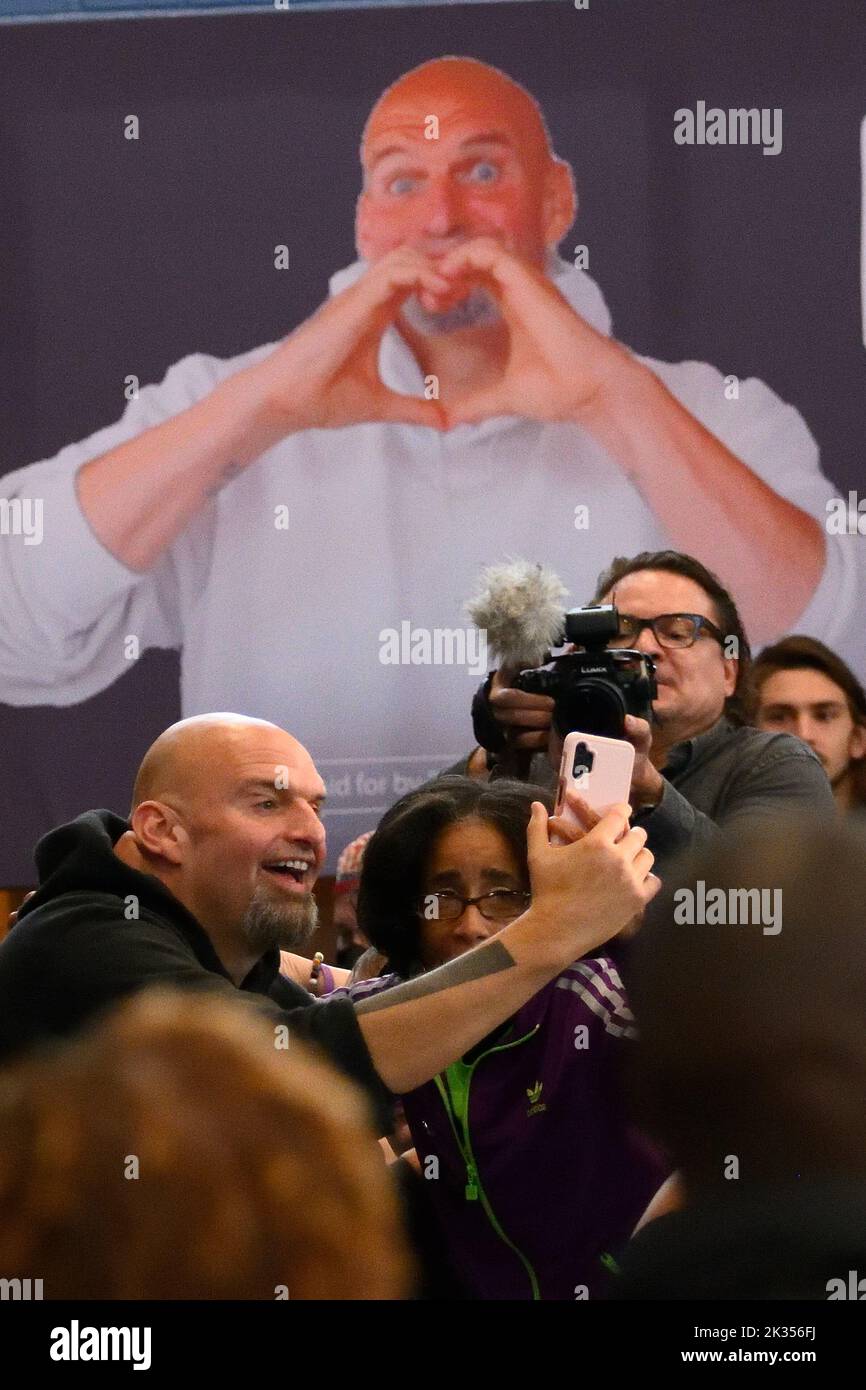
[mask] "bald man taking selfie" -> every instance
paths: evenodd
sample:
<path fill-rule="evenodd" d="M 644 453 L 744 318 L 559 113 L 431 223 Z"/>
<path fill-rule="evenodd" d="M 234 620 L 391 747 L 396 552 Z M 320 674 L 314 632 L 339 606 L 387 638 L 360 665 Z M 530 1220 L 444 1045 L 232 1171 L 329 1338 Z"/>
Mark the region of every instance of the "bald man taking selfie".
<path fill-rule="evenodd" d="M 263 1009 L 274 1020 L 274 1046 L 286 1046 L 289 1031 L 308 1037 L 381 1103 L 386 1091 L 407 1092 L 429 1079 L 482 1039 L 571 962 L 602 944 L 633 920 L 658 889 L 644 830 L 628 829 L 627 807 L 616 808 L 583 838 L 556 818 L 549 823 L 573 841 L 552 847 L 545 810 L 537 803 L 528 832 L 532 898 L 526 913 L 476 949 L 417 980 L 367 1001 L 317 1000 L 280 973 L 280 949 L 297 950 L 307 945 L 317 922 L 312 887 L 325 858 L 325 835 L 319 813 L 326 789 L 307 751 L 285 731 L 263 721 L 225 714 L 195 717 L 170 727 L 150 748 L 138 773 L 129 821 L 107 811 L 91 811 L 45 836 L 36 849 L 40 883 L 0 947 L 0 1061 L 40 1043 L 69 1036 L 126 995 L 158 983 L 210 990 Z"/>

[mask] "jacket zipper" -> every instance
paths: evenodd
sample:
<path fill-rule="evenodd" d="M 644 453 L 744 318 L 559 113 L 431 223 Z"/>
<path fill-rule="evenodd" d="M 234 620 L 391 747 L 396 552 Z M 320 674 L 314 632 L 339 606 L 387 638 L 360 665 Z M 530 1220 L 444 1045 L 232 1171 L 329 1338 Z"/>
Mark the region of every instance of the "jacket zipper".
<path fill-rule="evenodd" d="M 524 1254 L 506 1234 L 497 1218 L 481 1183 L 469 1133 L 468 1107 L 470 1086 L 475 1069 L 482 1059 L 525 1042 L 537 1032 L 540 1025 L 536 1024 L 532 1030 L 522 1037 L 494 1047 L 481 1054 L 469 1065 L 459 1061 L 447 1069 L 445 1076 L 456 1083 L 456 1094 L 452 1096 L 450 1087 L 439 1074 L 434 1079 L 449 1118 L 457 1145 L 466 1168 L 465 1200 L 470 1201 L 479 1200 L 492 1227 L 499 1238 L 520 1260 L 529 1278 L 533 1301 L 540 1301 L 540 1288 L 533 1266 Z M 458 1132 L 456 1120 L 460 1122 L 463 1138 Z"/>

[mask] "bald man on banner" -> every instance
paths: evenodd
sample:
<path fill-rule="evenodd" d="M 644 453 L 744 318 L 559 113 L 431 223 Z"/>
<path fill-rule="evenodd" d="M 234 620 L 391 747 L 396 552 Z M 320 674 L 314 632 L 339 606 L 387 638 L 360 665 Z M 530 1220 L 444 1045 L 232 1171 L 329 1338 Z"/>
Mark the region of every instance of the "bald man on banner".
<path fill-rule="evenodd" d="M 674 547 L 698 556 L 731 588 L 756 643 L 795 628 L 820 634 L 857 664 L 865 623 L 864 582 L 848 537 L 826 535 L 823 523 L 833 487 L 820 471 L 817 448 L 800 415 L 755 378 L 742 381 L 733 400 L 716 368 L 697 362 L 671 364 L 639 357 L 614 339 L 602 294 L 587 274 L 556 254 L 577 213 L 572 169 L 554 154 L 541 112 L 530 94 L 500 71 L 468 58 L 441 58 L 406 73 L 374 104 L 361 140 L 363 180 L 356 216 L 357 263 L 333 277 L 330 300 L 283 340 L 227 361 L 195 354 L 172 366 L 161 385 L 144 387 L 118 423 L 6 478 L 9 495 L 44 501 L 44 542 L 0 546 L 0 699 L 15 705 L 74 704 L 111 685 L 147 647 L 181 648 L 183 713 L 238 707 L 298 728 L 328 778 L 342 820 L 333 838 L 338 850 L 400 793 L 458 755 L 477 674 L 459 643 L 462 606 L 483 564 L 513 553 L 546 562 L 584 593 L 612 555 Z"/>

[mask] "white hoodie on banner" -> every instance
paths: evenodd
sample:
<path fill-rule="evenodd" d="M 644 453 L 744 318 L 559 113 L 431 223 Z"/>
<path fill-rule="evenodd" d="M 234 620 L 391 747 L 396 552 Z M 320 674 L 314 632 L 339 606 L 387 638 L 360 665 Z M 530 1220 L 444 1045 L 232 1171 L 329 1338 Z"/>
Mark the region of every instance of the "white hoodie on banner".
<path fill-rule="evenodd" d="M 467 628 L 463 607 L 483 566 L 517 556 L 549 565 L 562 577 L 576 603 L 589 598 L 599 572 L 613 557 L 672 544 L 647 503 L 611 457 L 581 427 L 501 417 L 441 434 L 418 426 L 370 423 L 334 431 L 304 431 L 277 444 L 214 497 L 149 574 L 132 573 L 99 543 L 81 513 L 74 485 L 82 464 L 187 408 L 225 378 L 270 353 L 273 343 L 226 361 L 195 353 L 174 364 L 160 384 L 144 387 L 117 423 L 3 479 L 4 495 L 43 499 L 43 543 L 0 544 L 0 701 L 19 706 L 77 704 L 129 671 L 128 635 L 146 647 L 182 649 L 182 711 L 234 710 L 273 720 L 296 734 L 310 750 L 328 782 L 333 849 L 373 823 L 386 804 L 471 746 L 469 703 L 480 674 L 447 661 L 448 643 L 440 649 L 441 664 L 385 664 L 386 629 L 401 633 L 400 656 L 411 657 L 411 632 Z M 820 471 L 817 446 L 798 412 L 757 379 L 741 381 L 738 401 L 726 400 L 722 375 L 707 363 L 643 360 L 696 418 L 778 493 L 824 523 L 833 487 Z M 825 573 L 805 612 L 791 628 L 818 636 L 863 671 L 866 600 L 850 538 L 828 536 Z M 552 257 L 549 273 L 573 307 L 601 332 L 610 334 L 610 317 L 599 289 L 586 273 Z M 422 395 L 424 378 L 399 333 L 389 328 L 380 349 L 381 378 L 395 390 Z M 358 262 L 331 279 L 333 294 L 364 272 Z"/>

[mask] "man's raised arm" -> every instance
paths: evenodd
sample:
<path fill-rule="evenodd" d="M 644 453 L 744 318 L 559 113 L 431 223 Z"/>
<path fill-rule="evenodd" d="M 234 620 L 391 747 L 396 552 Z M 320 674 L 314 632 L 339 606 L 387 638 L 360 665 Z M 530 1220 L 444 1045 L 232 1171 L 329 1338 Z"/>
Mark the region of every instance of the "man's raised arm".
<path fill-rule="evenodd" d="M 824 574 L 826 541 L 819 521 L 777 491 L 697 419 L 651 369 L 620 344 L 597 331 L 573 309 L 548 278 L 489 238 L 478 238 L 462 244 L 442 260 L 443 275 L 479 275 L 497 297 L 510 330 L 510 352 L 502 376 L 490 386 L 443 403 L 450 425 L 475 422 L 494 415 L 518 414 L 542 420 L 570 422 L 587 430 L 636 486 L 677 549 L 686 549 L 738 590 L 738 602 L 752 636 L 760 642 L 787 629 L 805 610 Z M 792 458 L 791 413 L 764 387 L 758 394 L 765 416 L 762 454 L 782 459 L 784 473 L 805 467 Z M 709 373 L 718 390 L 717 416 L 724 418 L 724 377 L 710 369 L 691 364 L 666 370 L 681 383 Z M 800 421 L 794 435 L 798 451 L 813 442 Z M 813 459 L 807 475 L 814 496 L 823 489 Z"/>
<path fill-rule="evenodd" d="M 84 515 L 100 542 L 129 569 L 147 572 L 187 526 L 212 493 L 286 436 L 310 428 L 338 428 L 365 421 L 395 421 L 442 427 L 438 403 L 391 392 L 380 380 L 377 366 L 378 340 L 411 292 L 434 297 L 448 293 L 449 286 L 420 253 L 402 247 L 381 260 L 358 281 L 324 305 L 263 360 L 234 374 L 189 408 L 85 464 L 78 475 L 78 498 Z"/>
<path fill-rule="evenodd" d="M 401 1093 L 420 1086 L 476 1044 L 568 965 L 617 934 L 641 912 L 661 885 L 650 871 L 654 858 L 645 847 L 646 833 L 638 828 L 628 830 L 627 807 L 613 807 L 588 834 L 575 843 L 559 846 L 549 845 L 547 813 L 541 803 L 534 803 L 528 833 L 532 903 L 528 911 L 489 940 L 434 971 L 356 1004 L 358 1021 L 376 1070 L 389 1089 Z M 556 830 L 570 834 L 569 823 L 555 819 Z"/>

